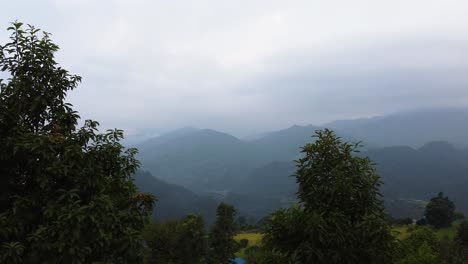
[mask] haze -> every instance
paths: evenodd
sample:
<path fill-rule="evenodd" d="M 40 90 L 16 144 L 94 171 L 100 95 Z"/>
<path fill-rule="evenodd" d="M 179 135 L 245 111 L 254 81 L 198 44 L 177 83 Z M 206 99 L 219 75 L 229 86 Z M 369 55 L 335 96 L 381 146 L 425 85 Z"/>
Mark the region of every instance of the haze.
<path fill-rule="evenodd" d="M 348 1 L 144 1 L 100 1 L 82 0 L 15 1 L 2 3 L 0 43 L 4 43 L 9 38 L 5 30 L 14 19 L 31 24 L 53 33 L 53 40 L 62 47 L 57 60 L 73 73 L 83 76 L 83 84 L 68 97 L 83 117 L 99 120 L 104 127 L 120 127 L 129 134 L 158 133 L 186 126 L 213 128 L 240 136 L 289 126 L 293 124 L 321 124 L 330 120 L 364 117 L 424 108 L 453 107 L 468 107 L 468 27 L 468 2 L 451 0 L 377 1 L 364 0 Z"/>

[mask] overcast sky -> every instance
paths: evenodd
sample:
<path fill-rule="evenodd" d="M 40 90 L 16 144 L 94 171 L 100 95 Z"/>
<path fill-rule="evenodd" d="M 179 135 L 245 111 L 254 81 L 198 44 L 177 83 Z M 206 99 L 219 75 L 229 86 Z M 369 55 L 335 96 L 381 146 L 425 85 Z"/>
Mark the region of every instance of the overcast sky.
<path fill-rule="evenodd" d="M 96 0 L 16 0 L 2 2 L 0 20 L 0 42 L 4 43 L 8 36 L 6 29 L 11 21 L 17 20 L 32 24 L 53 34 L 53 39 L 61 48 L 56 59 L 68 70 L 83 77 L 83 83 L 68 96 L 83 118 L 101 121 L 102 126 L 123 128 L 130 134 L 158 133 L 185 126 L 212 128 L 240 136 L 289 126 L 295 124 L 319 124 L 336 119 L 356 118 L 429 107 L 464 107 L 468 105 L 468 0 L 358 0 L 348 1 L 322 0 L 286 1 L 196 0 L 192 1 Z"/>

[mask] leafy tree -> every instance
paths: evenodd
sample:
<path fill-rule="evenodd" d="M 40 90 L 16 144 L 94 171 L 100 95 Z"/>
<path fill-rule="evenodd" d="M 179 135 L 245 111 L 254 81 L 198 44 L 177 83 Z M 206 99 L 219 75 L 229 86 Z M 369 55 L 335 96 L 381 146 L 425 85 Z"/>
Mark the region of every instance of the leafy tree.
<path fill-rule="evenodd" d="M 412 264 L 424 263 L 432 264 L 441 263 L 441 259 L 438 252 L 439 248 L 439 242 L 435 233 L 430 227 L 421 227 L 411 232 L 409 236 L 401 242 L 400 246 L 400 250 L 401 254 L 400 259 L 395 263 L 402 264 Z"/>
<path fill-rule="evenodd" d="M 423 226 L 427 225 L 427 222 L 425 218 L 422 218 L 418 220 L 417 219 L 416 224 L 418 226 Z"/>
<path fill-rule="evenodd" d="M 393 224 L 396 225 L 409 225 L 413 223 L 413 219 L 409 217 L 405 217 L 405 218 L 392 219 L 394 220 L 390 222 Z"/>
<path fill-rule="evenodd" d="M 411 254 L 407 256 L 403 259 L 397 262 L 397 264 L 437 264 L 441 263 L 441 261 L 439 257 L 434 252 L 428 244 L 429 243 L 425 242 L 423 244 L 418 247 L 416 251 Z"/>
<path fill-rule="evenodd" d="M 457 232 L 455 240 L 462 245 L 468 245 L 468 221 L 464 221 L 458 226 L 457 231 Z"/>
<path fill-rule="evenodd" d="M 425 211 L 425 217 L 427 224 L 431 225 L 437 228 L 447 227 L 451 225 L 455 217 L 455 206 L 453 202 L 448 199 L 448 197 L 444 197 L 443 193 L 439 192 L 438 196 L 431 199 L 427 205 Z"/>
<path fill-rule="evenodd" d="M 141 263 L 141 230 L 149 215 L 154 199 L 151 195 L 138 194 L 130 176 L 134 173 L 140 163 L 135 159 L 136 149 L 126 149 L 118 142 L 123 136 L 122 130 L 111 130 L 103 134 L 97 132 L 99 122 L 87 120 L 80 129 L 77 125 L 79 116 L 65 100 L 67 92 L 76 88 L 81 79 L 60 67 L 54 59 L 54 53 L 60 48 L 50 40 L 50 35 L 31 26 L 24 28 L 23 23 L 15 23 L 7 29 L 11 32 L 10 42 L 0 47 L 0 70 L 9 76 L 7 80 L 0 80 L 0 263 L 91 263 L 95 262 L 118 263 Z"/>
<path fill-rule="evenodd" d="M 209 263 L 216 264 L 226 264 L 233 263 L 234 255 L 239 248 L 238 244 L 234 239 L 235 232 L 236 230 L 235 226 L 236 226 L 234 219 L 236 212 L 235 208 L 233 206 L 222 203 L 217 207 L 217 216 L 216 221 L 209 235 L 210 250 Z"/>
<path fill-rule="evenodd" d="M 455 241 L 454 241 L 446 236 L 439 241 L 439 253 L 441 258 L 446 262 L 443 263 L 450 264 L 462 264 L 467 263 L 463 261 L 465 259 L 462 254 L 462 247 Z"/>
<path fill-rule="evenodd" d="M 458 244 L 461 249 L 463 255 L 468 261 L 468 221 L 463 221 L 459 226 L 457 230 L 457 233 L 455 239 L 456 243 Z"/>
<path fill-rule="evenodd" d="M 207 251 L 207 244 L 203 219 L 199 216 L 190 215 L 182 220 L 171 220 L 163 223 L 155 222 L 148 226 L 144 233 L 146 243 L 149 251 L 146 258 L 146 263 L 170 264 L 184 264 L 189 263 L 200 264 L 205 262 Z"/>
<path fill-rule="evenodd" d="M 292 208 L 279 210 L 270 217 L 263 242 L 266 248 L 278 255 L 286 255 L 289 262 L 294 261 L 300 263 L 390 263 L 396 242 L 390 228 L 386 223 L 382 203 L 379 197 L 380 177 L 376 174 L 371 162 L 368 158 L 363 158 L 353 154 L 357 152 L 358 144 L 349 144 L 344 142 L 331 131 L 326 129 L 316 132 L 316 142 L 303 147 L 304 157 L 297 160 L 297 167 L 296 178 L 299 186 L 298 195 L 301 204 Z"/>
<path fill-rule="evenodd" d="M 458 221 L 463 220 L 465 219 L 465 215 L 461 212 L 455 212 L 454 215 L 454 221 Z"/>
<path fill-rule="evenodd" d="M 243 240 L 242 238 L 239 242 L 239 247 L 242 248 L 246 248 L 248 246 L 249 242 L 249 240 L 244 238 Z"/>

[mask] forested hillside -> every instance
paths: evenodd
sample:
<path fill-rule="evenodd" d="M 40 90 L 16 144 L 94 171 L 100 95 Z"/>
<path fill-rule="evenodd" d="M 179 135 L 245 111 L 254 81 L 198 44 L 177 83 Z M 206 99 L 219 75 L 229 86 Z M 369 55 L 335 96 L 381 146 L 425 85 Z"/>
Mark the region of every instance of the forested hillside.
<path fill-rule="evenodd" d="M 242 141 L 228 135 L 211 131 L 196 130 L 196 134 L 183 135 L 182 138 L 167 134 L 173 140 L 180 140 L 188 151 L 178 151 L 184 155 L 184 159 L 175 159 L 171 153 L 176 153 L 175 149 L 164 153 L 164 147 L 158 148 L 158 157 L 166 163 L 155 160 L 148 168 L 153 168 L 154 174 L 161 173 L 168 182 L 175 182 L 209 195 L 217 199 L 231 202 L 245 213 L 258 218 L 277 207 L 285 206 L 294 201 L 296 183 L 292 175 L 295 170 L 293 160 L 300 156 L 298 149 L 302 141 L 313 140 L 310 136 L 317 127 L 304 127 L 294 126 L 288 129 L 270 133 L 263 138 L 249 141 Z M 385 184 L 382 189 L 389 212 L 396 216 L 422 216 L 423 202 L 439 191 L 450 193 L 458 208 L 464 212 L 468 212 L 468 203 L 463 199 L 465 190 L 468 186 L 468 168 L 466 161 L 468 157 L 468 149 L 458 148 L 446 142 L 430 142 L 419 148 L 404 146 L 373 148 L 369 149 L 363 148 L 361 155 L 368 156 L 376 162 L 376 167 Z M 146 144 L 141 153 L 144 169 L 150 160 L 146 153 L 154 147 L 150 144 Z M 182 181 L 177 175 L 183 175 L 192 181 Z M 249 151 L 248 160 L 241 150 Z M 210 165 L 216 160 L 216 172 Z M 195 142 L 202 135 L 203 141 Z M 170 174 L 176 170 L 179 174 Z M 164 137 L 156 140 L 164 141 Z M 210 135 L 216 135 L 212 140 Z"/>
<path fill-rule="evenodd" d="M 335 130 L 338 134 L 342 133 L 365 141 L 369 144 L 379 146 L 387 146 L 404 145 L 418 148 L 431 141 L 446 141 L 459 147 L 464 147 L 468 146 L 468 109 L 464 108 L 443 108 L 441 109 L 428 109 L 424 110 L 403 112 L 376 117 L 351 120 L 336 121 L 325 124 L 324 126 Z"/>
<path fill-rule="evenodd" d="M 151 175 L 149 172 L 139 171 L 134 176 L 135 184 L 140 191 L 150 193 L 157 197 L 158 201 L 153 208 L 153 216 L 160 220 L 179 219 L 191 214 L 199 214 L 210 224 L 212 223 L 215 217 L 215 212 L 218 202 L 215 200 L 205 196 L 198 195 L 183 187 L 172 184 L 169 184 Z"/>
<path fill-rule="evenodd" d="M 264 133 L 247 140 L 240 139 L 228 134 L 213 130 L 188 128 L 170 132 L 138 144 L 139 153 L 138 157 L 142 162 L 143 168 L 149 171 L 154 175 L 169 182 L 181 185 L 197 191 L 218 191 L 231 190 L 256 170 L 273 162 L 289 162 L 300 157 L 299 148 L 307 142 L 314 139 L 310 137 L 319 127 L 310 125 L 306 126 L 295 125 L 286 129 Z M 400 146 L 406 146 L 414 148 L 421 148 L 424 144 L 434 141 L 446 141 L 453 145 L 455 149 L 464 149 L 468 144 L 468 139 L 463 131 L 468 131 L 462 127 L 468 123 L 468 110 L 460 109 L 442 109 L 423 112 L 410 112 L 391 115 L 375 118 L 333 122 L 326 125 L 337 130 L 337 134 L 345 140 L 352 142 L 363 141 L 363 150 Z M 387 149 L 383 152 L 391 152 L 396 150 Z M 386 165 L 383 174 L 388 170 Z M 378 156 L 379 151 L 373 152 Z"/>

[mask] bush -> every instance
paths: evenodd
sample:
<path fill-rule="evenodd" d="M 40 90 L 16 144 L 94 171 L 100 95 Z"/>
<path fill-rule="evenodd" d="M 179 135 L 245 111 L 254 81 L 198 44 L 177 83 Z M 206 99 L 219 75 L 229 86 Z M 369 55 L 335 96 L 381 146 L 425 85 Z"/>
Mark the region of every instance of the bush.
<path fill-rule="evenodd" d="M 242 249 L 247 247 L 249 243 L 249 240 L 247 239 L 241 239 L 239 242 L 240 248 Z"/>

